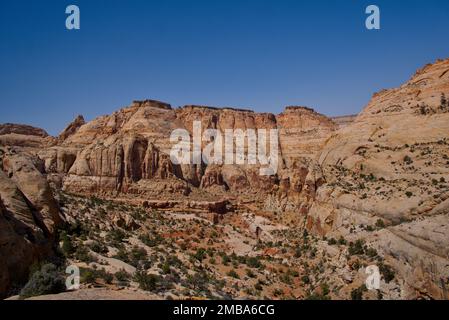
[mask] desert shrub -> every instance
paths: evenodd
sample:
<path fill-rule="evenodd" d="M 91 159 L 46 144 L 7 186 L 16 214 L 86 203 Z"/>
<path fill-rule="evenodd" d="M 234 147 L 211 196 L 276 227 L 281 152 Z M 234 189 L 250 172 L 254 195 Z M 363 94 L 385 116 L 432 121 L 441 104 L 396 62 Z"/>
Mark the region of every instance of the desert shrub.
<path fill-rule="evenodd" d="M 93 196 L 90 198 L 90 202 L 92 206 L 100 206 L 104 204 L 105 202 L 105 201 L 95 196 Z"/>
<path fill-rule="evenodd" d="M 407 191 L 406 194 L 407 197 L 409 198 L 413 196 L 413 193 L 409 191 Z"/>
<path fill-rule="evenodd" d="M 347 243 L 347 241 L 342 237 L 344 236 L 340 236 L 339 241 L 338 239 L 338 244 L 341 245 L 346 245 Z"/>
<path fill-rule="evenodd" d="M 273 290 L 273 294 L 276 298 L 277 297 L 284 295 L 284 294 L 283 290 L 277 288 Z"/>
<path fill-rule="evenodd" d="M 44 264 L 40 269 L 32 274 L 28 282 L 25 286 L 20 292 L 20 298 L 28 298 L 34 296 L 44 295 L 49 294 L 54 294 L 66 291 L 65 280 L 62 274 L 55 265 L 51 264 Z"/>
<path fill-rule="evenodd" d="M 129 261 L 128 253 L 124 248 L 120 248 L 117 252 L 113 257 L 114 258 L 128 263 Z"/>
<path fill-rule="evenodd" d="M 89 246 L 91 250 L 99 254 L 104 254 L 108 252 L 108 250 L 106 246 L 97 241 L 93 241 Z"/>
<path fill-rule="evenodd" d="M 154 291 L 158 288 L 158 284 L 160 280 L 160 277 L 156 275 L 152 274 L 147 274 L 146 272 L 142 271 L 137 271 L 135 274 L 133 279 L 139 284 L 139 288 L 146 291 Z"/>
<path fill-rule="evenodd" d="M 240 278 L 238 274 L 237 274 L 235 270 L 231 269 L 233 270 L 230 270 L 227 274 L 228 276 L 238 279 Z"/>
<path fill-rule="evenodd" d="M 113 275 L 107 272 L 103 269 L 97 270 L 98 269 L 82 268 L 81 269 L 80 281 L 83 283 L 95 283 L 98 279 L 102 279 L 105 283 L 110 284 L 112 283 L 113 279 Z"/>
<path fill-rule="evenodd" d="M 143 243 L 149 247 L 155 247 L 162 243 L 163 242 L 163 238 L 158 234 L 157 233 L 152 236 L 151 238 L 149 235 L 141 235 L 139 238 Z M 183 249 L 184 250 L 187 248 Z"/>
<path fill-rule="evenodd" d="M 246 259 L 246 263 L 248 267 L 255 268 L 261 268 L 262 266 L 262 265 L 259 258 L 257 257 L 249 257 Z"/>
<path fill-rule="evenodd" d="M 327 241 L 329 245 L 333 245 L 337 244 L 337 240 L 335 238 L 331 238 Z"/>
<path fill-rule="evenodd" d="M 365 254 L 369 257 L 376 257 L 378 254 L 377 250 L 373 248 L 368 248 L 365 250 Z"/>
<path fill-rule="evenodd" d="M 364 254 L 365 250 L 364 249 L 364 244 L 363 240 L 359 239 L 354 243 L 352 241 L 349 246 L 348 251 L 350 255 L 359 255 Z"/>
<path fill-rule="evenodd" d="M 90 254 L 89 250 L 85 247 L 83 246 L 79 246 L 75 252 L 74 255 L 75 259 L 76 259 L 82 262 L 88 263 L 95 262 L 96 260 L 96 258 Z"/>
<path fill-rule="evenodd" d="M 194 255 L 193 256 L 195 259 L 201 262 L 205 259 L 206 255 L 206 250 L 203 248 L 198 248 Z"/>
<path fill-rule="evenodd" d="M 328 300 L 331 299 L 327 296 L 324 296 L 320 294 L 316 293 L 314 293 L 306 295 L 305 300 Z"/>
<path fill-rule="evenodd" d="M 164 274 L 169 274 L 171 272 L 171 268 L 169 263 L 165 262 L 166 263 L 162 264 L 161 269 Z"/>
<path fill-rule="evenodd" d="M 125 284 L 129 283 L 130 278 L 131 278 L 130 274 L 123 269 L 120 270 L 114 274 L 115 279 L 120 283 L 124 283 Z"/>
<path fill-rule="evenodd" d="M 364 283 L 363 285 L 358 288 L 352 290 L 351 293 L 351 299 L 354 300 L 363 300 L 363 293 L 367 291 L 367 288 Z"/>
<path fill-rule="evenodd" d="M 189 274 L 187 277 L 187 285 L 191 287 L 196 290 L 207 290 L 207 287 L 210 281 L 209 277 L 207 275 L 205 272 L 198 272 L 192 275 Z"/>
<path fill-rule="evenodd" d="M 392 281 L 395 277 L 395 271 L 388 265 L 381 263 L 379 266 L 379 270 L 383 277 L 385 282 L 388 283 Z"/>
<path fill-rule="evenodd" d="M 310 284 L 310 279 L 308 275 L 305 275 L 301 277 L 301 281 L 305 284 Z"/>
<path fill-rule="evenodd" d="M 80 236 L 85 233 L 84 227 L 83 226 L 80 221 L 76 220 L 73 224 L 69 224 L 67 227 L 67 232 L 69 235 L 73 235 Z"/>
<path fill-rule="evenodd" d="M 246 269 L 246 275 L 250 278 L 255 278 L 256 276 L 254 272 L 250 269 Z"/>
<path fill-rule="evenodd" d="M 330 292 L 330 289 L 328 284 L 326 283 L 322 283 L 320 286 L 322 293 L 323 296 L 327 296 Z"/>
<path fill-rule="evenodd" d="M 385 224 L 383 220 L 382 219 L 378 219 L 376 222 L 376 224 L 375 224 L 377 228 L 385 228 Z"/>
<path fill-rule="evenodd" d="M 141 261 L 143 261 L 147 259 L 147 253 L 145 249 L 137 246 L 134 246 L 131 250 L 128 257 L 129 257 L 129 263 L 135 267 L 137 267 Z"/>
<path fill-rule="evenodd" d="M 254 285 L 254 289 L 258 291 L 262 291 L 263 289 L 263 288 L 260 282 L 258 282 Z"/>
<path fill-rule="evenodd" d="M 406 155 L 403 160 L 404 162 L 405 163 L 409 165 L 413 163 L 413 161 L 410 156 Z"/>
<path fill-rule="evenodd" d="M 107 240 L 114 244 L 121 243 L 125 239 L 127 235 L 126 234 L 123 230 L 119 229 L 114 229 L 110 231 L 109 231 L 106 237 Z"/>
<path fill-rule="evenodd" d="M 183 267 L 183 263 L 182 262 L 177 256 L 172 255 L 167 257 L 166 262 L 170 265 L 174 267 L 181 268 Z"/>
<path fill-rule="evenodd" d="M 292 280 L 289 274 L 287 273 L 284 274 L 280 276 L 280 280 L 284 283 L 289 285 L 292 284 Z"/>
<path fill-rule="evenodd" d="M 61 250 L 65 257 L 69 257 L 70 256 L 75 252 L 75 248 L 69 236 L 64 232 L 63 231 L 60 235 L 60 238 L 62 242 Z"/>
<path fill-rule="evenodd" d="M 226 266 L 227 265 L 228 265 L 231 260 L 227 255 L 223 253 L 221 256 L 222 260 L 222 264 Z"/>

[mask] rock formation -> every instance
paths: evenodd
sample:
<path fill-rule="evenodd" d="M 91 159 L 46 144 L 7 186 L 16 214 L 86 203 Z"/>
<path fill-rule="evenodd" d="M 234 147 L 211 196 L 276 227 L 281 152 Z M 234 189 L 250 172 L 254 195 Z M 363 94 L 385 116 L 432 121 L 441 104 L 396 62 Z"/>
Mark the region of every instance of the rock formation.
<path fill-rule="evenodd" d="M 135 101 L 131 105 L 109 115 L 99 117 L 86 123 L 80 115 L 56 138 L 50 137 L 42 130 L 26 126 L 9 124 L 0 126 L 0 254 L 4 263 L 0 264 L 0 292 L 6 292 L 15 281 L 22 281 L 30 264 L 51 253 L 51 245 L 57 229 L 65 220 L 52 193 L 62 190 L 71 194 L 119 199 L 124 202 L 142 204 L 146 209 L 211 213 L 213 221 L 228 211 L 243 212 L 247 211 L 276 213 L 277 221 L 288 223 L 294 222 L 295 227 L 321 237 L 347 237 L 352 240 L 362 239 L 374 247 L 398 272 L 403 285 L 402 298 L 447 298 L 447 280 L 449 276 L 448 228 L 449 192 L 449 139 L 449 59 L 423 68 L 401 87 L 376 93 L 360 115 L 329 118 L 306 107 L 287 107 L 281 114 L 257 113 L 249 110 L 189 105 L 174 110 L 169 104 L 153 100 Z M 185 129 L 193 137 L 193 121 L 200 121 L 203 130 L 216 129 L 224 134 L 225 130 L 277 129 L 279 133 L 279 160 L 277 174 L 262 177 L 259 172 L 261 165 L 189 164 L 176 165 L 170 159 L 170 135 L 176 129 Z M 132 218 L 117 214 L 112 217 L 116 226 L 134 231 L 142 227 Z"/>
<path fill-rule="evenodd" d="M 397 259 L 397 265 L 407 281 L 409 295 L 413 296 L 416 290 L 431 297 L 445 298 L 446 286 L 444 281 L 449 275 L 447 267 L 449 256 L 440 249 L 448 244 L 447 239 L 440 236 L 448 232 L 449 165 L 448 158 L 449 107 L 443 98 L 449 95 L 449 59 L 427 66 L 419 71 L 406 83 L 397 89 L 385 90 L 374 95 L 369 104 L 353 122 L 331 137 L 320 154 L 319 161 L 327 183 L 317 190 L 317 198 L 308 215 L 308 227 L 322 234 L 349 234 L 352 226 L 373 223 L 380 219 L 389 227 L 378 234 L 375 239 L 381 250 Z"/>
<path fill-rule="evenodd" d="M 46 225 L 45 220 L 37 208 L 31 203 L 14 182 L 10 179 L 2 172 L 0 172 L 0 279 L 0 298 L 5 297 L 8 292 L 15 286 L 23 285 L 27 280 L 31 265 L 53 254 L 52 247 L 52 241 L 53 235 Z M 50 222 L 50 227 L 54 224 Z"/>
<path fill-rule="evenodd" d="M 45 130 L 31 126 L 27 125 L 17 124 L 5 123 L 7 124 L 1 124 L 0 127 L 0 135 L 15 134 L 31 136 L 35 136 L 39 137 L 44 138 L 49 136 L 47 132 Z"/>
<path fill-rule="evenodd" d="M 84 117 L 82 115 L 79 115 L 59 134 L 58 139 L 58 140 L 62 142 L 68 138 L 70 136 L 76 133 L 80 127 L 84 125 L 85 123 Z"/>

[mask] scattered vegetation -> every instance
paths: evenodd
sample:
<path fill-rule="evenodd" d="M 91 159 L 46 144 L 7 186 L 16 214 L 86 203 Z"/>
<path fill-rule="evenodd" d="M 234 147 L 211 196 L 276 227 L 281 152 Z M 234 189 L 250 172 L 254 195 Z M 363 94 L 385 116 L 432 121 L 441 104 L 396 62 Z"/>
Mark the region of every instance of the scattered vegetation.
<path fill-rule="evenodd" d="M 28 282 L 20 292 L 20 297 L 24 299 L 30 297 L 51 294 L 55 294 L 66 291 L 65 280 L 61 272 L 54 264 L 49 263 L 43 265 L 40 269 L 32 274 Z"/>

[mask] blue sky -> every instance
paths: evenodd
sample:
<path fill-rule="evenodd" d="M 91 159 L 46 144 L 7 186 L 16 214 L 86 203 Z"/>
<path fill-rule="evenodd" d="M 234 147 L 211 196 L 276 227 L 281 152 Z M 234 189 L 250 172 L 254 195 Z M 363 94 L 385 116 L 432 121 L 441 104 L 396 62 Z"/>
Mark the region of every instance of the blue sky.
<path fill-rule="evenodd" d="M 97 116 L 110 113 L 129 104 L 132 100 L 150 98 L 168 102 L 175 106 L 195 104 L 249 108 L 263 112 L 280 113 L 286 105 L 308 105 L 327 115 L 340 115 L 360 112 L 375 91 L 400 85 L 412 75 L 416 69 L 439 58 L 449 58 L 449 0 L 370 1 L 344 0 L 312 1 L 290 0 L 189 0 L 166 0 L 162 1 L 140 0 L 48 0 L 42 1 L 0 0 L 0 122 L 26 123 L 44 128 L 51 134 L 56 134 L 79 113 L 89 120 Z M 65 7 L 70 4 L 79 5 L 81 12 L 81 31 L 65 30 Z M 381 8 L 381 31 L 368 31 L 365 27 L 365 8 L 371 3 Z"/>

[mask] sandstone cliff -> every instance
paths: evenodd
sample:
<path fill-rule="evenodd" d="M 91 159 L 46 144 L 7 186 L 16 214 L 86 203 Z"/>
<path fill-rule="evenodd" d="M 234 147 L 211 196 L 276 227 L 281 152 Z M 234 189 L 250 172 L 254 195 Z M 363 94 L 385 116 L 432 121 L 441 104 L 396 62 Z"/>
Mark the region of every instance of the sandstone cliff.
<path fill-rule="evenodd" d="M 8 292 L 15 286 L 23 285 L 27 280 L 31 265 L 42 260 L 47 258 L 53 254 L 53 235 L 46 225 L 46 222 L 51 228 L 54 224 L 44 219 L 39 211 L 27 198 L 13 181 L 9 179 L 3 172 L 0 172 L 0 279 L 0 298 L 5 297 Z"/>
<path fill-rule="evenodd" d="M 449 275 L 447 267 L 449 256 L 442 248 L 448 245 L 448 237 L 440 237 L 448 232 L 449 165 L 448 158 L 449 106 L 445 97 L 449 95 L 449 60 L 439 61 L 420 70 L 406 83 L 397 89 L 385 90 L 374 95 L 370 102 L 353 123 L 343 128 L 329 139 L 318 158 L 327 183 L 318 190 L 317 198 L 308 215 L 308 227 L 322 234 L 340 234 L 347 235 L 353 232 L 354 226 L 372 225 L 380 218 L 387 226 L 386 230 L 362 236 L 372 239 L 385 254 L 394 257 L 395 263 L 406 280 L 408 296 L 414 297 L 417 293 L 438 298 L 447 298 L 445 280 Z"/>

